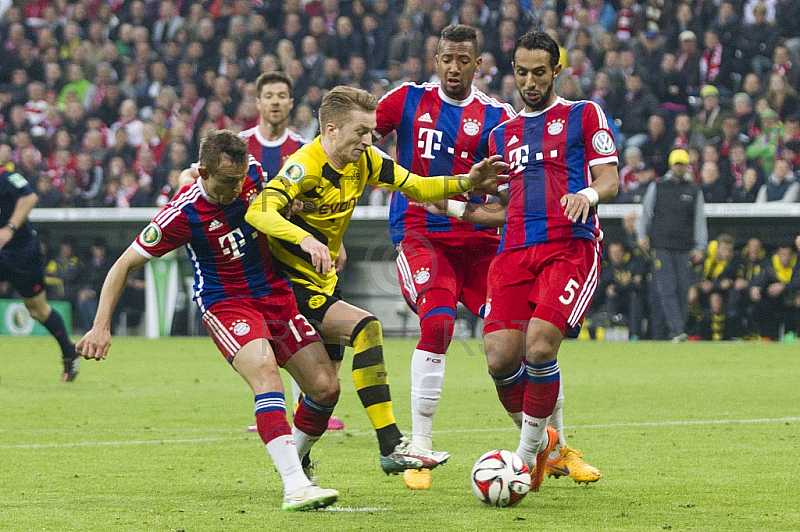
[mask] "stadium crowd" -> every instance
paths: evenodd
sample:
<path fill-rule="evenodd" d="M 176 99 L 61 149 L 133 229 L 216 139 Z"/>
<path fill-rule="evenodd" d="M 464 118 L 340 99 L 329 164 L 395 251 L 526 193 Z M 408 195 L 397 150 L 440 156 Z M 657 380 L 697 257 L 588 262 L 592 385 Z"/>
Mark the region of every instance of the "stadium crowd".
<path fill-rule="evenodd" d="M 294 109 L 290 127 L 309 140 L 318 134 L 317 112 L 325 92 L 340 84 L 364 88 L 379 97 L 405 82 L 436 81 L 435 60 L 441 29 L 456 22 L 479 28 L 484 43 L 481 66 L 474 83 L 479 90 L 522 109 L 511 68 L 511 54 L 516 38 L 532 28 L 546 31 L 560 43 L 563 68 L 555 92 L 567 99 L 593 99 L 612 121 L 620 154 L 620 203 L 640 203 L 649 185 L 669 173 L 669 156 L 676 148 L 688 152 L 688 174 L 707 202 L 796 202 L 800 194 L 800 0 L 671 1 L 667 0 L 433 0 L 110 0 L 0 0 L 0 164 L 23 175 L 39 194 L 38 207 L 162 207 L 177 190 L 180 171 L 197 159 L 199 139 L 210 129 L 246 130 L 258 123 L 254 81 L 261 72 L 281 70 L 293 80 Z M 748 335 L 771 337 L 798 329 L 798 241 L 767 251 L 756 240 L 734 243 L 722 234 L 708 246 L 705 260 L 695 262 L 697 279 L 687 299 L 692 310 L 686 335 L 712 339 Z M 635 236 L 635 220 L 625 219 L 630 241 L 607 245 L 607 263 L 595 301 L 596 323 L 623 319 L 635 337 L 663 338 L 658 320 L 648 312 L 648 280 L 653 264 Z M 94 291 L 61 254 L 54 254 L 52 275 L 70 278 L 60 288 L 57 280 L 50 283 L 54 299 L 65 298 L 77 306 Z M 383 204 L 387 197 L 378 188 L 360 201 Z M 382 147 L 394 154 L 389 136 Z M 86 256 L 80 267 L 100 259 Z"/>

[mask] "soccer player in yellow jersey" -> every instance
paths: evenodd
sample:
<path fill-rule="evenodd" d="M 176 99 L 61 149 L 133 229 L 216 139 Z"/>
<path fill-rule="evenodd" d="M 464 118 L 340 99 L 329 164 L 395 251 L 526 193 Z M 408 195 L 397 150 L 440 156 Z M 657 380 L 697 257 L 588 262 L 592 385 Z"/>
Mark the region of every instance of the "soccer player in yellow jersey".
<path fill-rule="evenodd" d="M 430 201 L 450 197 L 496 181 L 496 175 L 509 166 L 497 157 L 488 158 L 473 166 L 467 175 L 433 178 L 416 175 L 397 165 L 385 154 L 372 146 L 372 133 L 376 126 L 376 99 L 366 91 L 340 85 L 324 96 L 319 112 L 321 135 L 289 157 L 276 178 L 269 182 L 247 211 L 246 221 L 267 235 L 276 265 L 290 277 L 300 312 L 316 325 L 326 344 L 338 342 L 354 347 L 353 378 L 360 399 L 376 431 L 379 442 L 382 468 L 387 474 L 406 470 L 435 467 L 449 459 L 449 453 L 419 449 L 403 436 L 396 424 L 392 408 L 387 373 L 383 358 L 381 325 L 373 315 L 342 300 L 337 289 L 337 276 L 333 266 L 355 206 L 366 185 L 377 185 L 400 191 L 417 200 Z M 287 221 L 279 212 L 296 199 L 302 202 L 302 210 Z M 301 457 L 314 441 L 296 442 Z M 342 360 L 333 363 L 339 368 Z"/>

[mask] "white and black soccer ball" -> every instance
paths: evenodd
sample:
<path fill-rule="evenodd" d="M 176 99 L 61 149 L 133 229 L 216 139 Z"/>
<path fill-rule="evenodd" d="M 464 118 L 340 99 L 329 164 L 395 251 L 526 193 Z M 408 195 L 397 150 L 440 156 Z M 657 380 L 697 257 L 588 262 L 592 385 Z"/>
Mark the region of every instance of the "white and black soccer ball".
<path fill-rule="evenodd" d="M 490 506 L 503 507 L 512 507 L 521 501 L 529 491 L 531 479 L 529 468 L 525 462 L 513 452 L 506 450 L 491 450 L 482 455 L 475 464 L 471 473 L 471 483 L 474 494 L 479 501 Z"/>

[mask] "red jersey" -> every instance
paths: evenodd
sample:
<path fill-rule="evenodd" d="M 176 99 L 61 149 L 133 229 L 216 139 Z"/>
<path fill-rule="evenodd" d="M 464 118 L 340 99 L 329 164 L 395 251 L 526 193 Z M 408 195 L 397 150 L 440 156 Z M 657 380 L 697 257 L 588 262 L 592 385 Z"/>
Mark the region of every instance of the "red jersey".
<path fill-rule="evenodd" d="M 162 256 L 172 250 L 185 245 L 194 270 L 194 299 L 202 312 L 215 303 L 233 299 L 257 299 L 268 296 L 278 289 L 288 290 L 288 281 L 275 273 L 266 235 L 260 233 L 245 221 L 246 210 L 264 186 L 261 165 L 251 157 L 249 170 L 239 197 L 227 206 L 212 202 L 204 191 L 202 177 L 182 188 L 143 231 L 132 244 L 135 250 L 148 259 Z"/>
<path fill-rule="evenodd" d="M 492 131 L 489 142 L 491 154 L 501 154 L 510 165 L 508 180 L 500 187 L 508 187 L 509 193 L 506 229 L 498 252 L 525 247 L 560 239 L 583 238 L 595 241 L 603 239 L 595 208 L 585 222 L 573 222 L 566 217 L 559 200 L 567 193 L 574 194 L 592 183 L 591 166 L 606 163 L 619 163 L 615 142 L 602 109 L 596 103 L 588 101 L 568 101 L 559 97 L 549 108 L 537 112 L 523 113 Z"/>
<path fill-rule="evenodd" d="M 397 160 L 400 165 L 419 175 L 432 176 L 466 174 L 474 164 L 487 157 L 489 133 L 498 125 L 516 115 L 512 107 L 486 95 L 473 87 L 469 97 L 462 101 L 454 100 L 445 94 L 439 83 L 426 83 L 422 85 L 407 83 L 384 95 L 377 107 L 377 132 L 383 136 L 395 130 L 397 134 Z M 390 233 L 396 246 L 409 231 L 433 237 L 450 237 L 463 238 L 478 232 L 487 235 L 498 235 L 498 229 L 474 225 L 446 216 L 430 214 L 422 207 L 410 206 L 407 197 L 396 191 L 392 196 L 390 208 Z M 482 203 L 484 198 L 472 197 L 467 201 Z"/>
<path fill-rule="evenodd" d="M 310 142 L 287 128 L 281 137 L 274 141 L 268 141 L 261 135 L 257 126 L 238 133 L 239 136 L 246 140 L 249 152 L 261 165 L 268 178 L 276 177 L 287 158 L 302 147 Z"/>

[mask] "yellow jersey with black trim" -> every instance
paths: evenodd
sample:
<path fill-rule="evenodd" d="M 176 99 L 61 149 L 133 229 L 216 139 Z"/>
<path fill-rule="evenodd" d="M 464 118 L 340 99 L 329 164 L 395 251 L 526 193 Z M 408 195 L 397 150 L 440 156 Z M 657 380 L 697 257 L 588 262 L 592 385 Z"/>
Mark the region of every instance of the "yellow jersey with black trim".
<path fill-rule="evenodd" d="M 439 179 L 419 176 L 399 166 L 387 155 L 375 147 L 369 146 L 357 162 L 348 164 L 341 170 L 334 169 L 329 163 L 318 136 L 312 143 L 304 146 L 288 158 L 278 175 L 269 182 L 249 208 L 246 221 L 269 236 L 269 245 L 277 267 L 283 270 L 294 283 L 332 295 L 337 281 L 335 268 L 325 274 L 318 273 L 312 264 L 310 255 L 301 249 L 300 242 L 309 235 L 328 246 L 333 262 L 337 259 L 343 235 L 349 224 L 354 209 L 367 184 L 385 186 L 392 190 L 398 190 L 420 201 L 436 201 L 462 193 L 473 187 L 466 176 L 443 176 Z M 294 199 L 302 201 L 302 211 L 287 220 L 278 213 Z"/>

